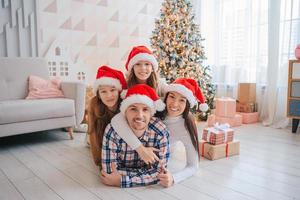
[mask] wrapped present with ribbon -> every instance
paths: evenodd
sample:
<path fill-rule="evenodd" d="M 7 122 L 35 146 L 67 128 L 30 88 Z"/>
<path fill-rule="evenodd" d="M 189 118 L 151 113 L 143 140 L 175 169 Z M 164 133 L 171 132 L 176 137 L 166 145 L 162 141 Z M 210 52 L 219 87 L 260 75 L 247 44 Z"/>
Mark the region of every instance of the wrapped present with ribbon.
<path fill-rule="evenodd" d="M 216 104 L 216 108 L 215 112 L 216 116 L 221 117 L 234 117 L 236 113 L 236 100 L 228 97 L 224 98 L 224 97 L 222 98 L 217 98 L 215 102 Z"/>
<path fill-rule="evenodd" d="M 210 144 L 217 145 L 230 142 L 233 141 L 234 134 L 234 130 L 230 128 L 230 125 L 226 123 L 224 124 L 220 124 L 216 123 L 213 127 L 210 127 L 206 128 L 203 130 L 202 139 L 210 143 Z"/>
<path fill-rule="evenodd" d="M 213 145 L 204 140 L 201 140 L 200 143 L 199 147 L 199 151 L 201 156 L 206 158 L 210 160 L 214 160 L 231 156 L 236 155 L 238 155 L 240 150 L 240 142 L 236 140 L 234 141 L 218 145 Z"/>

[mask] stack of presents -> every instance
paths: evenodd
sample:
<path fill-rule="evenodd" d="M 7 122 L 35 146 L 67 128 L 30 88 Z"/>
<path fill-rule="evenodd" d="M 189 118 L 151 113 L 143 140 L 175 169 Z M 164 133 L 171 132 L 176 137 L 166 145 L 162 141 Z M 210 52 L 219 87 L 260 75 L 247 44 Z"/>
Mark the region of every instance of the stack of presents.
<path fill-rule="evenodd" d="M 217 122 L 213 127 L 209 127 L 204 129 L 203 131 L 202 138 L 199 145 L 199 151 L 201 156 L 206 158 L 210 160 L 214 160 L 234 155 L 238 155 L 239 153 L 240 142 L 236 140 L 234 140 L 234 131 L 227 123 L 219 125 Z"/>
<path fill-rule="evenodd" d="M 233 136 L 234 130 L 229 127 L 234 127 L 239 126 L 243 124 L 247 124 L 254 123 L 258 122 L 259 115 L 257 111 L 256 94 L 256 83 L 239 83 L 238 92 L 238 96 L 237 100 L 230 98 L 217 98 L 215 102 L 216 104 L 216 108 L 213 114 L 209 116 L 207 121 L 208 125 L 208 128 L 205 128 L 203 132 L 202 139 L 199 146 L 201 155 L 208 159 L 213 160 L 239 154 L 239 141 L 234 141 Z"/>

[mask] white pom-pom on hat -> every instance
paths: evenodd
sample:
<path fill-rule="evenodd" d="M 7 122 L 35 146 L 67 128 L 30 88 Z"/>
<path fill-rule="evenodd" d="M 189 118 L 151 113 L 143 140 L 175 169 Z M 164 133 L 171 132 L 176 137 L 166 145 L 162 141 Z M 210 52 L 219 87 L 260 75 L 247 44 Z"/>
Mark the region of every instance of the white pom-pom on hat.
<path fill-rule="evenodd" d="M 199 108 L 202 112 L 206 112 L 208 109 L 209 108 L 207 103 L 201 103 L 199 107 Z"/>

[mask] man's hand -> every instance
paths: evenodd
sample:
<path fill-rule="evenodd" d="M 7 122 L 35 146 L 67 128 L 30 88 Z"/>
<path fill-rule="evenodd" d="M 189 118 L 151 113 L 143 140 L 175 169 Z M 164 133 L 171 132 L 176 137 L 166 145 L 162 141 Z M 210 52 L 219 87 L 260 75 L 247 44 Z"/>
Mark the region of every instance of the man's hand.
<path fill-rule="evenodd" d="M 153 152 L 159 152 L 159 149 L 158 149 L 151 147 L 145 147 L 142 145 L 140 145 L 136 150 L 139 155 L 143 161 L 147 164 L 152 164 L 156 162 L 157 161 L 159 161 L 159 159 L 155 153 Z"/>
<path fill-rule="evenodd" d="M 116 164 L 114 163 L 112 163 L 112 173 L 110 174 L 106 173 L 102 168 L 101 172 L 101 176 L 100 177 L 102 182 L 107 185 L 111 186 L 115 186 L 119 187 L 120 186 L 121 178 L 121 174 L 117 171 Z"/>
<path fill-rule="evenodd" d="M 163 166 L 162 165 L 162 169 L 161 171 L 158 175 L 157 178 L 159 179 L 159 183 L 163 186 L 165 187 L 169 187 L 173 185 L 174 184 L 174 180 L 170 172 Z"/>

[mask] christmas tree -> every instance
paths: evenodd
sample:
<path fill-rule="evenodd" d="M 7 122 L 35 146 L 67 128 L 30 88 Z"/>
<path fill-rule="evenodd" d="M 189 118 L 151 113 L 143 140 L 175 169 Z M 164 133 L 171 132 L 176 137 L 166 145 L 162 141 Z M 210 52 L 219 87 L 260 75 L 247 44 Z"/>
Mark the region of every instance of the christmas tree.
<path fill-rule="evenodd" d="M 164 0 L 161 10 L 160 19 L 156 19 L 155 24 L 155 29 L 151 38 L 151 44 L 154 54 L 156 55 L 159 62 L 160 76 L 166 78 L 168 83 L 172 82 L 175 79 L 180 77 L 193 78 L 198 81 L 199 86 L 201 87 L 202 91 L 206 98 L 206 102 L 209 106 L 210 109 L 205 113 L 201 113 L 198 115 L 201 120 L 206 120 L 208 112 L 209 114 L 213 106 L 213 101 L 215 93 L 215 88 L 212 83 L 211 70 L 209 66 L 203 66 L 203 60 L 206 59 L 203 47 L 201 43 L 204 39 L 200 36 L 199 27 L 194 21 L 195 16 L 192 11 L 192 6 L 189 0 Z M 201 111 L 196 108 L 194 111 L 198 113 Z"/>

